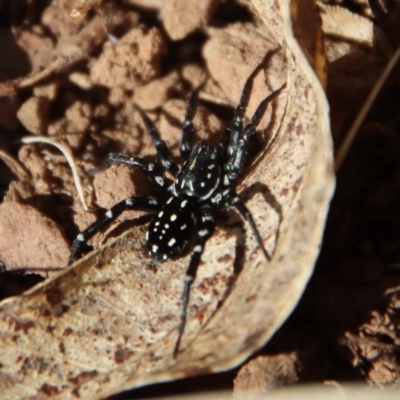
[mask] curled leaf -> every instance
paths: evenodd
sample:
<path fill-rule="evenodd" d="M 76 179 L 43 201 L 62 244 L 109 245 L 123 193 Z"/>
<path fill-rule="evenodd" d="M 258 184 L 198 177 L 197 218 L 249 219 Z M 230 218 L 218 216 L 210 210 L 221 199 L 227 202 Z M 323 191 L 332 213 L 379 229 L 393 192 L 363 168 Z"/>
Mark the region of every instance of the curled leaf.
<path fill-rule="evenodd" d="M 0 357 L 3 387 L 9 398 L 22 398 L 46 395 L 50 398 L 74 398 L 97 399 L 125 389 L 202 373 L 227 369 L 237 365 L 265 343 L 289 315 L 300 297 L 311 274 L 318 252 L 334 179 L 327 105 L 322 88 L 291 35 L 288 2 L 280 1 L 280 14 L 275 3 L 253 0 L 253 4 L 263 23 L 252 27 L 265 37 L 264 52 L 272 51 L 271 65 L 255 84 L 255 93 L 271 92 L 286 82 L 286 87 L 273 104 L 266 116 L 270 138 L 238 188 L 252 214 L 270 257 L 268 261 L 258 245 L 250 228 L 234 216 L 208 241 L 190 298 L 186 327 L 178 354 L 173 356 L 180 318 L 182 289 L 190 255 L 159 265 L 142 249 L 146 227 L 134 228 L 106 246 L 90 254 L 54 278 L 35 287 L 17 298 L 8 299 L 1 304 L 0 338 L 3 351 Z M 210 63 L 211 77 L 221 82 L 221 88 L 235 104 L 244 82 L 238 82 L 231 76 L 232 92 Z M 251 71 L 260 60 L 251 57 L 253 65 L 243 65 L 244 71 Z M 225 48 L 235 60 L 237 49 L 234 44 Z M 216 31 L 214 37 L 218 47 L 219 40 L 221 33 Z"/>

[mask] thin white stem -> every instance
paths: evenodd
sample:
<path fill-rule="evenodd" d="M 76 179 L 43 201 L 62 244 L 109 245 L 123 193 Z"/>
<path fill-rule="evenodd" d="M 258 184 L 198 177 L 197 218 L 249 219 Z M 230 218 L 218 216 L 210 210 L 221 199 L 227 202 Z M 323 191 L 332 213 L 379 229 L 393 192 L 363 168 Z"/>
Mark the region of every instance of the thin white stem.
<path fill-rule="evenodd" d="M 78 195 L 85 210 L 88 211 L 88 208 L 85 201 L 83 193 L 82 186 L 80 180 L 74 160 L 72 156 L 69 152 L 66 147 L 54 140 L 44 136 L 25 136 L 20 139 L 21 142 L 25 144 L 40 143 L 45 143 L 54 146 L 62 152 L 71 168 L 75 185 L 77 190 Z"/>

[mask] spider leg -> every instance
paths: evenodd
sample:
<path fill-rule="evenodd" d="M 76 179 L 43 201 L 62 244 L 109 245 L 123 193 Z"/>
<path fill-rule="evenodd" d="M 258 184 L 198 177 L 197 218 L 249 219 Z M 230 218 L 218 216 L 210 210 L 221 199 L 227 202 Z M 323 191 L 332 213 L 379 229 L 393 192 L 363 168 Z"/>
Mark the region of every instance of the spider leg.
<path fill-rule="evenodd" d="M 273 55 L 276 51 L 271 51 L 266 53 L 263 61 L 255 68 L 251 74 L 247 79 L 243 88 L 240 100 L 238 105 L 234 112 L 233 122 L 230 128 L 230 133 L 229 144 L 227 150 L 228 158 L 235 154 L 237 144 L 239 139 L 242 132 L 242 127 L 243 123 L 244 113 L 248 105 L 249 100 L 251 91 L 252 91 L 254 79 L 261 69 L 263 69 L 265 65 Z"/>
<path fill-rule="evenodd" d="M 277 97 L 285 87 L 286 83 L 278 89 L 265 98 L 258 106 L 250 122 L 245 126 L 243 130 L 237 133 L 237 139 L 233 147 L 229 147 L 230 151 L 228 161 L 225 166 L 225 170 L 227 173 L 224 177 L 224 186 L 230 186 L 232 181 L 234 180 L 242 173 L 248 153 L 248 146 L 250 137 L 256 133 L 256 129 L 269 103 Z"/>
<path fill-rule="evenodd" d="M 140 108 L 136 106 L 136 108 L 140 114 L 143 120 L 147 130 L 149 133 L 152 139 L 157 151 L 158 157 L 164 169 L 168 170 L 175 176 L 178 171 L 178 167 L 172 159 L 171 155 L 165 141 L 162 140 L 159 132 L 153 122 Z"/>
<path fill-rule="evenodd" d="M 135 167 L 139 168 L 146 173 L 150 180 L 162 188 L 166 187 L 166 180 L 163 176 L 161 171 L 157 167 L 154 163 L 149 162 L 139 157 L 131 157 L 124 154 L 118 153 L 109 153 L 103 161 L 100 166 L 91 172 L 91 174 L 101 171 L 105 169 L 110 165 L 115 164 L 120 164 L 125 165 L 131 167 Z"/>
<path fill-rule="evenodd" d="M 229 130 L 230 130 L 229 142 L 227 152 L 228 157 L 232 157 L 235 153 L 235 152 L 242 128 L 244 113 L 249 101 L 251 91 L 252 91 L 254 77 L 260 68 L 258 66 L 249 77 L 246 82 L 243 89 L 239 103 L 237 107 L 234 112 L 233 121 L 232 125 Z"/>
<path fill-rule="evenodd" d="M 193 249 L 193 252 L 184 282 L 184 288 L 182 296 L 182 304 L 179 328 L 178 329 L 178 338 L 174 350 L 174 356 L 177 354 L 184 329 L 186 324 L 187 308 L 189 301 L 191 286 L 196 276 L 197 270 L 199 265 L 206 241 L 213 235 L 215 228 L 215 222 L 211 212 L 211 209 L 209 205 L 204 205 L 200 211 L 200 221 L 198 225 L 196 244 Z"/>
<path fill-rule="evenodd" d="M 69 258 L 68 265 L 72 264 L 80 253 L 82 244 L 109 225 L 112 222 L 117 219 L 120 214 L 124 211 L 133 209 L 138 210 L 153 211 L 158 210 L 159 206 L 157 199 L 155 197 L 141 196 L 135 196 L 122 201 L 115 205 L 90 226 L 76 237 L 71 247 L 71 253 Z"/>
<path fill-rule="evenodd" d="M 180 143 L 180 152 L 182 159 L 186 160 L 191 152 L 192 148 L 190 141 L 194 134 L 195 130 L 193 124 L 193 118 L 195 114 L 197 106 L 198 98 L 198 93 L 202 85 L 197 88 L 193 92 L 187 102 L 187 108 L 185 117 L 183 127 L 182 137 Z"/>

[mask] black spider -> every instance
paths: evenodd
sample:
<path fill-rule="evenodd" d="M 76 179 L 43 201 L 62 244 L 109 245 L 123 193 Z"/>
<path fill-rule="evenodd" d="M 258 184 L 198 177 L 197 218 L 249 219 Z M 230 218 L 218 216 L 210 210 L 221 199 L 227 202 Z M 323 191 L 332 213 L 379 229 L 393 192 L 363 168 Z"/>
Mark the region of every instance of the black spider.
<path fill-rule="evenodd" d="M 180 147 L 180 153 L 184 162 L 180 169 L 173 161 L 166 145 L 153 123 L 143 111 L 139 111 L 156 147 L 159 161 L 157 165 L 137 157 L 130 157 L 124 154 L 110 153 L 98 169 L 103 169 L 112 164 L 121 164 L 141 168 L 158 189 L 157 196 L 135 196 L 119 202 L 89 227 L 77 236 L 72 245 L 69 265 L 73 262 L 80 251 L 82 244 L 117 218 L 123 211 L 132 209 L 149 211 L 154 214 L 146 235 L 146 244 L 151 256 L 162 262 L 172 258 L 178 258 L 193 244 L 193 252 L 186 276 L 182 298 L 182 307 L 178 338 L 174 354 L 178 351 L 181 337 L 185 327 L 187 307 L 191 285 L 194 279 L 206 241 L 212 236 L 215 229 L 213 209 L 218 208 L 227 211 L 232 204 L 250 224 L 259 245 L 267 256 L 259 233 L 250 212 L 235 192 L 235 184 L 238 177 L 242 172 L 248 153 L 249 138 L 255 134 L 257 126 L 268 105 L 281 91 L 285 85 L 264 99 L 258 107 L 249 123 L 243 127 L 243 118 L 249 99 L 254 77 L 260 69 L 260 64 L 248 79 L 244 87 L 239 104 L 234 113 L 233 123 L 229 131 L 229 141 L 221 143 L 216 149 L 204 141 L 198 141 L 193 147 L 190 143 L 195 131 L 192 121 L 196 108 L 199 87 L 190 97 L 184 123 Z M 166 169 L 176 178 L 172 181 L 164 176 Z"/>

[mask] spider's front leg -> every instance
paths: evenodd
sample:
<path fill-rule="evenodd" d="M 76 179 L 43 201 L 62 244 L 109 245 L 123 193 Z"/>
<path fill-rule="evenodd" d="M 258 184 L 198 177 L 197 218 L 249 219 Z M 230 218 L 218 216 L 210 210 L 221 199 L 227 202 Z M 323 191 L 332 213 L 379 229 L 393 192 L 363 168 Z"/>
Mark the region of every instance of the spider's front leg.
<path fill-rule="evenodd" d="M 242 173 L 248 154 L 249 139 L 256 133 L 256 129 L 261 119 L 264 114 L 269 103 L 279 95 L 286 85 L 286 83 L 267 97 L 260 103 L 253 116 L 250 122 L 242 129 L 242 121 L 245 107 L 248 103 L 249 91 L 251 88 L 248 81 L 245 85 L 240 103 L 235 112 L 235 119 L 231 129 L 230 140 L 227 151 L 228 160 L 224 167 L 226 174 L 224 178 L 224 185 L 228 186 Z"/>
<path fill-rule="evenodd" d="M 130 210 L 155 211 L 159 209 L 159 203 L 155 197 L 139 196 L 135 196 L 122 201 L 116 204 L 95 222 L 76 237 L 71 247 L 71 253 L 69 258 L 68 265 L 72 264 L 80 253 L 82 245 L 99 232 L 111 224 L 124 210 Z"/>
<path fill-rule="evenodd" d="M 154 183 L 161 188 L 166 187 L 167 181 L 163 176 L 163 172 L 153 163 L 147 161 L 139 157 L 133 157 L 120 153 L 109 153 L 103 161 L 100 166 L 93 171 L 92 174 L 101 171 L 105 170 L 109 166 L 115 164 L 125 165 L 131 167 L 136 167 L 141 169 L 148 177 L 150 181 Z"/>
<path fill-rule="evenodd" d="M 178 167 L 172 159 L 170 152 L 165 142 L 161 139 L 161 135 L 151 119 L 146 115 L 146 113 L 136 106 L 137 110 L 140 114 L 156 148 L 157 154 L 163 168 L 171 172 L 175 176 L 178 171 Z"/>
<path fill-rule="evenodd" d="M 194 135 L 195 129 L 193 125 L 193 121 L 194 115 L 196 111 L 198 99 L 198 93 L 202 86 L 202 85 L 195 89 L 187 102 L 187 108 L 184 121 L 183 128 L 182 137 L 180 143 L 180 153 L 183 160 L 186 160 L 190 154 L 192 150 L 192 145 L 191 147 L 190 141 Z"/>
<path fill-rule="evenodd" d="M 178 352 L 181 339 L 185 326 L 191 286 L 196 276 L 197 271 L 201 258 L 202 252 L 203 254 L 205 244 L 209 238 L 213 235 L 215 228 L 215 222 L 211 212 L 211 207 L 207 204 L 200 209 L 200 219 L 198 225 L 196 244 L 193 249 L 193 252 L 184 282 L 184 287 L 182 297 L 181 319 L 178 331 L 178 337 L 174 351 L 174 356 Z"/>

